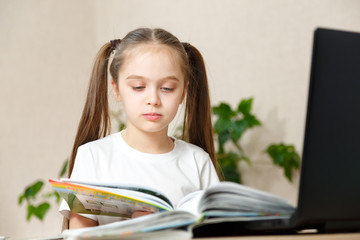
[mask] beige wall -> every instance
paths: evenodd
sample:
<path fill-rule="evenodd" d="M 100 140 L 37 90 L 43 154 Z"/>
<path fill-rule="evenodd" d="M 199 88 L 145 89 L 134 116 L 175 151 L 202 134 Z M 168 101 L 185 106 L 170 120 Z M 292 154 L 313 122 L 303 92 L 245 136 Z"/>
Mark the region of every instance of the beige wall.
<path fill-rule="evenodd" d="M 84 100 L 91 64 L 95 54 L 101 45 L 110 39 L 123 37 L 125 33 L 140 26 L 161 27 L 171 31 L 183 41 L 187 41 L 198 47 L 203 54 L 207 64 L 213 104 L 223 101 L 229 102 L 235 106 L 241 98 L 254 97 L 254 112 L 263 123 L 262 127 L 247 133 L 243 142 L 254 163 L 252 167 L 242 166 L 245 184 L 283 196 L 296 203 L 298 178 L 291 184 L 283 177 L 282 172 L 271 164 L 269 159 L 260 152 L 270 143 L 283 141 L 294 144 L 301 153 L 307 95 L 313 31 L 318 26 L 360 31 L 360 1 L 354 0 L 335 1 L 321 0 L 272 0 L 178 1 L 158 0 L 154 1 L 140 0 L 105 1 L 83 0 L 74 1 L 32 0 L 26 1 L 0 0 L 0 173 L 0 235 L 15 236 L 37 236 L 52 235 L 59 232 L 61 218 L 54 207 L 43 223 L 35 219 L 28 223 L 25 220 L 25 208 L 17 206 L 17 198 L 26 185 L 37 179 L 46 179 L 57 176 L 62 163 L 69 154 Z"/>

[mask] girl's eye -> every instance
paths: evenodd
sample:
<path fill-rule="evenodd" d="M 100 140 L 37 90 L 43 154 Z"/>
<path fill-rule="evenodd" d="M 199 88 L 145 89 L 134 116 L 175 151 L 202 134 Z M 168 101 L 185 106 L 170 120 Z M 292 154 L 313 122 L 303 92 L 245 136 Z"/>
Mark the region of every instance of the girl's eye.
<path fill-rule="evenodd" d="M 133 88 L 133 90 L 138 91 L 140 91 L 144 89 L 146 87 L 142 86 L 136 86 L 131 88 Z"/>
<path fill-rule="evenodd" d="M 163 87 L 160 89 L 166 92 L 170 92 L 174 90 L 174 88 Z"/>

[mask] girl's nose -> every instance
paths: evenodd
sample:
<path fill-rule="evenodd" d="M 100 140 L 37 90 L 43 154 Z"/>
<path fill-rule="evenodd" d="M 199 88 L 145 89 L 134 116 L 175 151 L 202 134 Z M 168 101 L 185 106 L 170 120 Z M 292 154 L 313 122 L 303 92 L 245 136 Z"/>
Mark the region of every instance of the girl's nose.
<path fill-rule="evenodd" d="M 160 105 L 160 99 L 158 95 L 158 92 L 155 90 L 150 90 L 148 96 L 147 101 L 147 105 L 151 105 L 156 106 Z"/>

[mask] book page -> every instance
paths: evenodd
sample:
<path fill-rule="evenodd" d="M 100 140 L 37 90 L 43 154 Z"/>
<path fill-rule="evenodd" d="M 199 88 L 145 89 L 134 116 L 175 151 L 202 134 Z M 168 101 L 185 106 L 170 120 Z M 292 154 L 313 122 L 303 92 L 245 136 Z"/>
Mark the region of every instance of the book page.
<path fill-rule="evenodd" d="M 222 217 L 219 215 L 227 216 L 252 217 L 275 216 L 290 216 L 295 210 L 295 208 L 289 204 L 286 200 L 274 195 L 235 183 L 229 182 L 222 182 L 215 185 L 206 190 L 199 204 L 200 212 L 206 213 L 204 215 L 210 216 L 209 212 L 215 212 L 212 217 Z"/>
<path fill-rule="evenodd" d="M 102 239 L 110 238 L 114 239 L 116 237 L 136 236 L 148 232 L 154 232 L 155 236 L 160 230 L 170 229 L 174 229 L 191 225 L 195 222 L 193 215 L 187 212 L 181 211 L 174 211 L 172 212 L 165 212 L 148 215 L 137 218 L 124 221 L 116 222 L 104 225 L 93 227 L 79 229 L 69 230 L 65 230 L 62 235 L 65 237 L 87 239 L 103 238 Z"/>
<path fill-rule="evenodd" d="M 204 192 L 203 190 L 199 191 L 196 191 L 191 193 L 187 195 L 181 199 L 176 207 L 176 210 L 187 211 L 191 213 L 196 216 L 197 216 L 200 214 L 199 207 L 200 201 Z"/>

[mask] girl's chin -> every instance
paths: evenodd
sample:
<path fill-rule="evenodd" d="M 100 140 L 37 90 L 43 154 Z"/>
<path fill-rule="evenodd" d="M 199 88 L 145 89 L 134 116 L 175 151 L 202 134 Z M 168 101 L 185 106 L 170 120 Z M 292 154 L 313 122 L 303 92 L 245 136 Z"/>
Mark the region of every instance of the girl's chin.
<path fill-rule="evenodd" d="M 153 126 L 146 126 L 146 124 L 145 124 L 138 128 L 136 128 L 136 131 L 138 131 L 142 133 L 149 134 L 166 134 L 167 136 L 168 128 L 169 127 Z"/>

